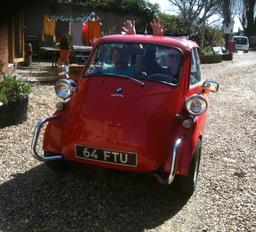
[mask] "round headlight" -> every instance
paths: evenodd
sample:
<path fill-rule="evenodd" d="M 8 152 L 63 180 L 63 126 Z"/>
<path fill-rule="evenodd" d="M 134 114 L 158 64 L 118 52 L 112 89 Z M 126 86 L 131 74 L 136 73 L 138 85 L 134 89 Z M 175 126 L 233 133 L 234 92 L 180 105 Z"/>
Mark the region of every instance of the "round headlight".
<path fill-rule="evenodd" d="M 191 114 L 196 116 L 200 115 L 206 111 L 208 106 L 207 102 L 204 97 L 197 95 L 195 95 L 191 97 L 185 102 L 185 107 L 187 111 Z"/>
<path fill-rule="evenodd" d="M 69 79 L 62 79 L 58 81 L 57 81 L 55 85 L 55 91 L 57 96 L 62 99 L 65 100 L 71 97 L 72 95 L 76 90 L 76 84 L 73 80 Z"/>

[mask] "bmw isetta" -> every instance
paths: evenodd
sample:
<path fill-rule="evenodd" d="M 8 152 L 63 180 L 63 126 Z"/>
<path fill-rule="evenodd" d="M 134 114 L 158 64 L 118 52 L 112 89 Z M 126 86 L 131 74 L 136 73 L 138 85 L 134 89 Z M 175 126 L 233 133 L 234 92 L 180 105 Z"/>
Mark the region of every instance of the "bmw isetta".
<path fill-rule="evenodd" d="M 32 143 L 33 154 L 39 160 L 44 161 L 49 168 L 55 170 L 65 169 L 70 161 L 126 171 L 153 173 L 159 182 L 167 184 L 176 183 L 184 193 L 192 194 L 196 186 L 199 168 L 202 143 L 207 120 L 208 94 L 218 90 L 219 84 L 214 81 L 205 81 L 201 75 L 200 62 L 197 44 L 190 39 L 162 36 L 140 35 L 111 35 L 100 38 L 95 45 L 80 77 L 77 83 L 70 79 L 60 79 L 55 86 L 55 90 L 58 97 L 63 100 L 56 105 L 57 110 L 53 115 L 40 120 L 36 126 Z M 44 154 L 39 154 L 37 150 L 38 139 L 42 126 L 48 122 L 44 135 L 43 148 Z"/>

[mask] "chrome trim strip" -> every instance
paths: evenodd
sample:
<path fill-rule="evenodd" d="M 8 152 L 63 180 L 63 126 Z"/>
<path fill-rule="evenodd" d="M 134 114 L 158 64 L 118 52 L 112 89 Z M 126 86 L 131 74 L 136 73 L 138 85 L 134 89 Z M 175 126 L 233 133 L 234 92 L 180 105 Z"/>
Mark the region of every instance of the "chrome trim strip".
<path fill-rule="evenodd" d="M 176 174 L 177 156 L 177 151 L 180 146 L 181 143 L 183 139 L 182 137 L 180 138 L 178 138 L 175 142 L 173 148 L 172 157 L 172 161 L 170 174 L 168 178 L 168 184 L 171 184 L 173 181 Z"/>
<path fill-rule="evenodd" d="M 202 86 L 205 80 L 202 78 L 200 81 L 190 85 L 189 87 L 189 91 L 190 90 L 197 87 Z"/>
<path fill-rule="evenodd" d="M 61 159 L 64 157 L 61 155 L 56 155 L 54 156 L 46 157 L 39 155 L 36 149 L 37 144 L 40 132 L 43 125 L 47 122 L 51 120 L 53 120 L 59 118 L 59 116 L 55 115 L 44 118 L 40 119 L 40 120 L 35 127 L 34 133 L 31 146 L 33 152 L 33 156 L 38 160 L 41 161 L 45 161 L 52 160 Z"/>

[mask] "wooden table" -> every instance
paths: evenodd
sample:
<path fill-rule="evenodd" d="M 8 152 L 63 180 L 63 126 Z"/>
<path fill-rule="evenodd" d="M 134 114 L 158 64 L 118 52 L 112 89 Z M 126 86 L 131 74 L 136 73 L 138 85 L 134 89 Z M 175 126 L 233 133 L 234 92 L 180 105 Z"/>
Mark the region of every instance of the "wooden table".
<path fill-rule="evenodd" d="M 47 47 L 40 47 L 40 57 L 41 55 L 41 51 L 43 51 L 49 54 L 50 54 L 52 62 L 52 67 L 55 66 L 56 66 L 58 57 L 59 57 L 59 53 L 60 49 L 59 48 Z"/>
<path fill-rule="evenodd" d="M 83 52 L 88 54 L 92 51 L 92 47 L 90 46 L 79 46 L 73 45 L 72 48 L 73 51 L 78 52 Z"/>
<path fill-rule="evenodd" d="M 59 52 L 60 50 L 59 48 L 49 47 L 40 47 L 40 50 L 50 54 L 51 56 L 52 62 L 52 66 L 56 66 L 57 64 L 57 60 L 59 56 Z M 71 53 L 73 53 L 73 56 L 77 56 L 75 55 L 80 53 L 84 54 L 86 56 L 88 56 L 90 53 L 92 49 L 92 47 L 88 46 L 77 46 L 73 45 L 72 48 Z"/>

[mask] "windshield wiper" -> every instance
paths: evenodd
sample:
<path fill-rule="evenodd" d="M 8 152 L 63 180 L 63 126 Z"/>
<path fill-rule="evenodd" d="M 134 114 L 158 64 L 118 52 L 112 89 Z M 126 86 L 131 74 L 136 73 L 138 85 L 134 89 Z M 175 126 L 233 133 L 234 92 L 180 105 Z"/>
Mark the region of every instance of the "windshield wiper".
<path fill-rule="evenodd" d="M 143 86 L 146 84 L 142 81 L 132 77 L 128 76 L 124 76 L 124 77 L 128 77 L 127 78 L 136 82 L 142 85 Z"/>

